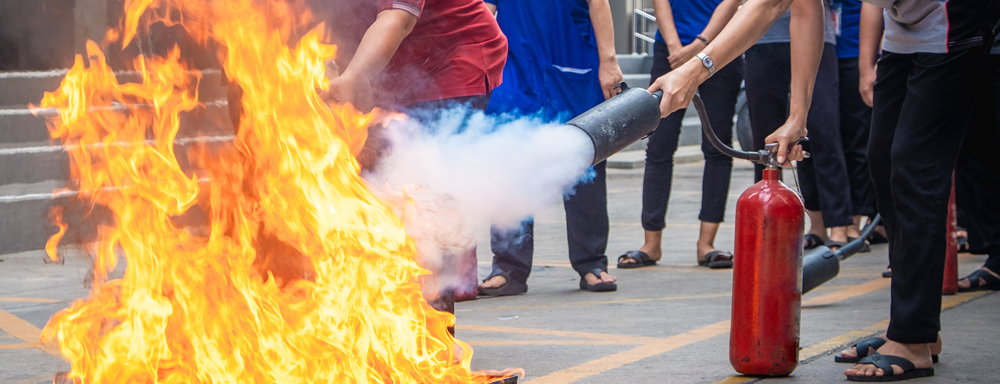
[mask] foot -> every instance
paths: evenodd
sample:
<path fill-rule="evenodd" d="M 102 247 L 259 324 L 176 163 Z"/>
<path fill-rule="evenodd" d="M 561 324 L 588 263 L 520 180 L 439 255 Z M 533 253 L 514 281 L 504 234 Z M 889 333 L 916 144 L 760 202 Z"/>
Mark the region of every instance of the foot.
<path fill-rule="evenodd" d="M 962 279 L 957 282 L 958 289 L 967 290 L 972 288 L 971 280 L 967 277 Z M 1000 280 L 1000 276 L 996 273 L 985 267 L 982 267 L 981 270 L 987 272 L 996 278 Z M 978 286 L 984 286 L 988 284 L 987 279 L 980 278 L 978 281 Z"/>
<path fill-rule="evenodd" d="M 646 243 L 638 250 L 645 253 L 649 256 L 650 260 L 656 261 L 660 261 L 662 257 L 662 251 L 659 245 L 653 246 L 648 243 Z M 636 259 L 626 258 L 621 260 L 621 264 L 636 264 Z"/>
<path fill-rule="evenodd" d="M 840 227 L 834 227 L 830 228 L 830 234 L 829 239 L 827 242 L 827 246 L 834 252 L 840 249 L 840 245 L 830 245 L 833 244 L 846 244 L 848 241 L 848 226 L 842 226 Z"/>
<path fill-rule="evenodd" d="M 600 276 L 596 276 L 592 273 L 585 274 L 585 278 L 587 281 L 588 285 L 595 285 L 601 283 L 615 283 L 618 279 L 606 272 L 602 272 Z"/>
<path fill-rule="evenodd" d="M 505 277 L 500 275 L 496 275 L 488 279 L 478 286 L 479 289 L 490 289 L 502 287 L 507 281 Z"/>
<path fill-rule="evenodd" d="M 928 345 L 932 355 L 939 355 L 942 350 L 942 340 L 939 334 L 937 342 Z M 857 349 L 853 346 L 849 348 L 841 351 L 841 356 L 848 358 L 853 358 L 858 356 Z M 872 355 L 876 350 L 873 348 L 869 348 L 867 356 Z M 878 336 L 882 339 L 888 341 L 888 340 L 885 334 Z"/>
<path fill-rule="evenodd" d="M 708 254 L 716 250 L 713 245 L 699 244 L 698 247 L 697 261 L 700 266 L 706 263 L 706 258 Z M 733 257 L 730 255 L 720 255 L 717 260 L 722 261 L 732 261 Z M 722 251 L 725 253 L 730 253 L 727 251 Z"/>
<path fill-rule="evenodd" d="M 931 351 L 928 344 L 906 344 L 898 343 L 890 340 L 876 352 L 882 355 L 895 356 L 910 360 L 914 365 L 916 369 L 924 369 L 932 367 Z M 859 364 L 844 371 L 845 376 L 876 376 L 880 377 L 886 375 L 883 370 L 871 364 Z M 893 373 L 897 375 L 904 373 L 903 369 L 896 365 L 892 365 Z"/>

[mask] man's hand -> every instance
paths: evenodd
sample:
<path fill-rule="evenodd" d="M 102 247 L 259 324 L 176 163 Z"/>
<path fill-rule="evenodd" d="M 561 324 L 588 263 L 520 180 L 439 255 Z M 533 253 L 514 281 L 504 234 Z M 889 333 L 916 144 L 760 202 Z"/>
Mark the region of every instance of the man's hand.
<path fill-rule="evenodd" d="M 360 81 L 355 77 L 344 74 L 331 80 L 329 88 L 325 91 L 321 92 L 320 95 L 327 103 L 351 103 L 355 109 L 365 113 L 371 111 L 373 107 L 372 90 L 368 81 Z"/>
<path fill-rule="evenodd" d="M 602 60 L 599 67 L 599 79 L 605 100 L 609 99 L 615 95 L 614 90 L 616 85 L 624 79 L 623 74 L 615 57 L 611 56 L 610 58 Z"/>
<path fill-rule="evenodd" d="M 765 143 L 778 143 L 779 145 L 777 156 L 777 161 L 783 165 L 788 165 L 792 161 L 800 161 L 804 159 L 804 152 L 799 144 L 795 143 L 801 138 L 806 137 L 808 132 L 804 124 L 790 119 L 773 133 L 765 138 Z"/>
<path fill-rule="evenodd" d="M 859 90 L 861 97 L 865 104 L 872 108 L 873 105 L 873 90 L 876 77 L 876 67 L 868 68 L 861 67 L 859 71 Z"/>
<path fill-rule="evenodd" d="M 698 85 L 708 78 L 708 71 L 699 64 L 695 65 L 693 61 L 690 61 L 680 67 L 656 79 L 647 90 L 651 93 L 662 90 L 663 94 L 660 104 L 661 118 L 665 118 L 673 112 L 688 106 L 697 90 Z"/>
<path fill-rule="evenodd" d="M 668 59 L 672 68 L 678 68 L 688 61 L 703 49 L 705 48 L 706 44 L 700 40 L 696 39 L 691 43 L 683 47 L 676 51 L 671 50 Z"/>

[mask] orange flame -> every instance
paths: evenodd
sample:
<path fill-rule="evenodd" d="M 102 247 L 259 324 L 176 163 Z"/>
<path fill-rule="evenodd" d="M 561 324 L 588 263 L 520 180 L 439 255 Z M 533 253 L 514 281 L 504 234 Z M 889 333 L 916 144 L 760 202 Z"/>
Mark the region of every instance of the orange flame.
<path fill-rule="evenodd" d="M 199 71 L 182 66 L 178 49 L 165 58 L 134 60 L 142 82 L 119 83 L 96 43 L 87 44 L 87 61 L 79 55 L 57 91 L 46 94 L 40 106 L 61 111 L 50 124 L 51 137 L 62 141 L 69 153 L 74 184 L 90 203 L 104 205 L 113 213 L 114 225 L 100 228 L 91 296 L 54 315 L 43 331 L 43 340 L 56 340 L 73 367 L 68 377 L 84 383 L 314 383 L 318 382 L 465 383 L 490 380 L 470 370 L 471 348 L 446 332 L 455 317 L 432 309 L 422 295 L 419 279 L 428 272 L 416 264 L 416 250 L 399 217 L 365 188 L 356 159 L 375 114 L 362 114 L 348 106 L 326 106 L 315 90 L 325 86 L 324 62 L 333 58 L 337 49 L 320 42 L 320 27 L 305 35 L 294 48 L 285 45 L 281 29 L 267 26 L 275 3 L 255 1 L 186 1 L 160 5 L 151 0 L 126 1 L 125 33 L 108 34 L 130 39 L 147 6 L 182 10 L 189 18 L 181 21 L 209 25 L 210 37 L 227 48 L 223 69 L 244 90 L 242 120 L 234 145 L 201 152 L 202 180 L 180 167 L 174 148 L 180 113 L 198 108 Z M 179 225 L 180 216 L 201 210 L 210 218 L 204 228 Z M 108 279 L 122 255 L 126 259 L 123 279 Z"/>
<path fill-rule="evenodd" d="M 56 225 L 59 229 L 57 233 L 50 237 L 45 246 L 45 250 L 51 261 L 56 263 L 60 262 L 57 251 L 58 245 L 68 229 L 68 225 L 62 221 L 64 211 L 64 207 L 56 206 L 50 210 L 50 217 L 54 225 Z"/>

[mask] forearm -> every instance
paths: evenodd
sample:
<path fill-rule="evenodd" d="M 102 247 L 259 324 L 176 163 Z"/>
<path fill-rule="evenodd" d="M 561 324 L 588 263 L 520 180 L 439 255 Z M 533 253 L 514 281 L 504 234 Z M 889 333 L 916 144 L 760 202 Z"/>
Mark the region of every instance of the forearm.
<path fill-rule="evenodd" d="M 710 41 L 713 41 L 721 32 L 735 15 L 741 3 L 741 0 L 723 0 L 713 13 L 709 22 L 706 26 L 701 35 L 705 37 Z"/>
<path fill-rule="evenodd" d="M 610 6 L 608 0 L 588 0 L 590 17 L 593 25 L 599 55 L 602 62 L 613 60 L 616 62 L 613 24 Z"/>
<path fill-rule="evenodd" d="M 824 46 L 823 6 L 819 0 L 795 0 L 791 7 L 792 11 L 789 26 L 790 37 L 791 67 L 790 98 L 789 103 L 789 119 L 804 128 L 812 98 L 813 89 Z"/>
<path fill-rule="evenodd" d="M 363 80 L 369 80 L 382 71 L 391 59 L 402 41 L 412 30 L 418 18 L 411 14 L 401 10 L 390 9 L 379 13 L 376 20 L 368 29 L 364 35 L 355 54 L 343 75 Z"/>
<path fill-rule="evenodd" d="M 859 35 L 859 70 L 863 71 L 868 70 L 874 67 L 878 59 L 883 32 L 883 16 L 882 9 L 874 5 L 867 3 L 862 3 L 862 7 L 860 16 Z"/>
<path fill-rule="evenodd" d="M 667 46 L 672 49 L 677 49 L 682 46 L 673 20 L 672 9 L 668 0 L 654 0 L 653 3 L 657 27 Z M 671 54 L 676 53 L 671 51 Z"/>

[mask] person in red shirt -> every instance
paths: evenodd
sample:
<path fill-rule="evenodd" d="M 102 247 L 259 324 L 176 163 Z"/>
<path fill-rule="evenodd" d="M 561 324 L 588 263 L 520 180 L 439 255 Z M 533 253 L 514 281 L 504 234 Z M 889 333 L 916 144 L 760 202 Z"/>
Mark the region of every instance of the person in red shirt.
<path fill-rule="evenodd" d="M 463 103 L 484 110 L 491 90 L 502 82 L 502 72 L 506 59 L 507 41 L 493 17 L 481 0 L 377 0 L 370 2 L 346 2 L 339 4 L 336 19 L 331 24 L 341 52 L 337 61 L 344 69 L 341 75 L 331 81 L 329 89 L 321 93 L 325 100 L 335 102 L 349 102 L 363 112 L 376 107 L 393 110 L 410 109 L 417 107 L 442 107 L 452 103 Z M 365 29 L 359 42 L 354 42 L 358 29 Z"/>

